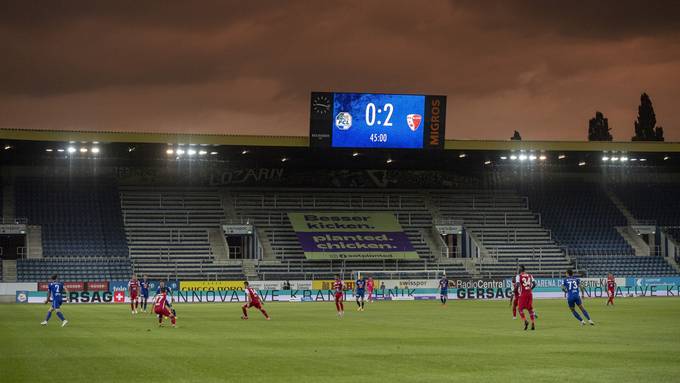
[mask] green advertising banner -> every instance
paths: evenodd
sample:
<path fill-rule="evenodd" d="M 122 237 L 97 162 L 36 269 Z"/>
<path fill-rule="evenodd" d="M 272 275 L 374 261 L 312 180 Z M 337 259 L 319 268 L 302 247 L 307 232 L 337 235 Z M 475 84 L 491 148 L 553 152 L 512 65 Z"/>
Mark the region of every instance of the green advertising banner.
<path fill-rule="evenodd" d="M 302 213 L 288 213 L 289 219 L 296 233 L 306 258 L 313 259 L 417 259 L 418 255 L 393 213 L 387 212 L 306 212 Z"/>

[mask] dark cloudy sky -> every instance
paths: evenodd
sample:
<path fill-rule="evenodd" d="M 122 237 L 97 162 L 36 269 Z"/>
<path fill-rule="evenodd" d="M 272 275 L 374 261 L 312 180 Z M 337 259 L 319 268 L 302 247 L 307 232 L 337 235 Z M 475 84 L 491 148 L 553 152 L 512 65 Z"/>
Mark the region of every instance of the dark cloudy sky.
<path fill-rule="evenodd" d="M 659 124 L 665 127 L 667 140 L 680 141 L 680 1 L 396 1 L 245 1 L 58 1 L 0 1 L 0 128 L 181 132 L 240 134 L 304 135 L 308 134 L 308 101 L 310 90 L 321 90 L 448 94 L 447 138 L 476 139 L 507 139 L 515 128 L 527 139 L 585 140 L 588 120 L 598 109 L 606 114 L 616 140 L 630 140 L 641 91 L 651 94 Z"/>

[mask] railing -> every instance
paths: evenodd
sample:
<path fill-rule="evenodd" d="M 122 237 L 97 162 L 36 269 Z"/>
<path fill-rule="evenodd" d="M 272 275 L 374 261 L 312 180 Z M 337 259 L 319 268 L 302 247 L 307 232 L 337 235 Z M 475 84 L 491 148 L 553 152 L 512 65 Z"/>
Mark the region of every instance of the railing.
<path fill-rule="evenodd" d="M 436 248 L 434 249 L 436 253 L 438 252 L 440 257 L 451 258 L 453 252 L 452 252 L 447 244 L 439 233 L 433 225 L 431 231 L 431 235 L 436 238 L 435 243 Z"/>
<path fill-rule="evenodd" d="M 1 224 L 14 225 L 19 225 L 23 224 L 24 225 L 28 224 L 28 218 L 24 217 L 11 217 L 13 218 L 7 217 L 0 217 L 0 222 Z"/>
<path fill-rule="evenodd" d="M 245 195 L 237 196 L 233 198 L 235 206 L 256 207 L 264 209 L 267 208 L 326 208 L 330 205 L 343 205 L 348 208 L 367 208 L 402 209 L 406 201 L 413 202 L 421 206 L 425 202 L 417 195 L 405 197 L 400 195 L 390 194 L 382 194 L 370 195 L 362 194 L 358 195 L 350 193 L 343 197 L 337 196 L 318 196 L 290 195 L 274 193 L 270 195 L 261 194 Z"/>
<path fill-rule="evenodd" d="M 466 221 L 462 218 L 458 217 L 452 217 L 454 218 L 442 219 L 438 219 L 434 221 L 433 222 L 433 226 L 441 225 L 442 226 L 463 226 L 465 222 Z"/>
<path fill-rule="evenodd" d="M 589 249 L 577 248 L 579 249 L 570 249 L 570 253 L 576 258 L 581 257 L 612 257 L 616 256 L 631 257 L 637 257 L 633 254 L 626 254 L 621 252 L 621 251 L 610 249 L 595 248 Z"/>
<path fill-rule="evenodd" d="M 504 212 L 504 213 L 475 215 L 474 218 L 482 218 L 481 226 L 498 226 L 497 222 L 492 224 L 488 221 L 494 220 L 494 221 L 501 217 L 503 221 L 501 225 L 507 226 L 510 224 L 515 225 L 517 222 L 513 218 L 513 214 L 508 212 Z M 460 218 L 453 218 L 453 220 L 464 220 L 469 225 L 475 226 L 480 225 L 480 223 L 472 219 L 472 215 L 466 219 Z M 541 213 L 532 213 L 529 215 L 536 224 L 541 225 Z M 442 220 L 438 220 L 438 222 L 442 222 L 448 219 L 444 219 Z M 509 220 L 511 221 L 509 224 Z"/>
<path fill-rule="evenodd" d="M 130 258 L 124 257 L 84 257 L 70 256 L 68 257 L 53 257 L 33 258 L 29 259 L 32 261 L 41 262 L 83 262 L 85 261 L 103 263 L 114 263 L 124 261 L 130 261 Z"/>

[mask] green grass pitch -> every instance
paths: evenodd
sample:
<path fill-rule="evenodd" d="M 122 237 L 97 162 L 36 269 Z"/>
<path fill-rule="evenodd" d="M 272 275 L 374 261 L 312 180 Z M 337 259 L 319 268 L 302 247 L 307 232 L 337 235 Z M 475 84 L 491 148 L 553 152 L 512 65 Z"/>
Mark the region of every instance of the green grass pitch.
<path fill-rule="evenodd" d="M 0 304 L 0 382 L 7 382 L 244 382 L 477 382 L 678 382 L 680 378 L 680 298 L 632 298 L 618 300 L 616 309 L 605 308 L 603 299 L 593 299 L 584 301 L 597 325 L 582 328 L 569 312 L 563 300 L 539 300 L 535 302 L 539 316 L 536 332 L 524 331 L 519 320 L 512 320 L 508 301 L 452 301 L 445 307 L 434 301 L 408 301 L 367 303 L 366 312 L 357 312 L 354 302 L 347 302 L 345 319 L 337 319 L 333 303 L 272 303 L 265 305 L 274 320 L 266 322 L 259 312 L 251 310 L 250 320 L 242 321 L 238 304 L 206 304 L 178 305 L 178 328 L 158 328 L 153 316 L 142 314 L 132 317 L 126 305 L 64 305 L 63 310 L 70 323 L 63 329 L 55 315 L 47 327 L 40 327 L 47 305 Z"/>

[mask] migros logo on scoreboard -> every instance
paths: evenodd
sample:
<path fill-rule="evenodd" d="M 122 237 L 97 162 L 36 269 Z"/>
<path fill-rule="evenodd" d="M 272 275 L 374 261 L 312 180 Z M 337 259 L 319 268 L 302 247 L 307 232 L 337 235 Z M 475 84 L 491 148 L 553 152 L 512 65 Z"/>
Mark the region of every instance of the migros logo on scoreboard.
<path fill-rule="evenodd" d="M 441 98 L 437 97 L 432 97 L 429 101 L 429 113 L 430 117 L 429 132 L 429 136 L 428 141 L 430 147 L 440 147 L 442 143 L 443 139 L 442 134 L 443 131 L 442 126 L 442 109 L 443 107 Z"/>

